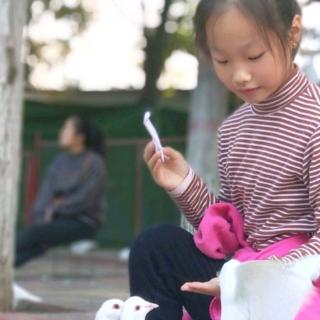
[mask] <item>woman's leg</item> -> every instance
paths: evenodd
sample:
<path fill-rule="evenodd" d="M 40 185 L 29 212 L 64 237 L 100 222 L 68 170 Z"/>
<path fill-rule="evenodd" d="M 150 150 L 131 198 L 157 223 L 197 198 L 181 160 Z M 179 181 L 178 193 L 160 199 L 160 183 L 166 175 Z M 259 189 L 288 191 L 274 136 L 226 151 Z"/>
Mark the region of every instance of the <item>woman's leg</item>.
<path fill-rule="evenodd" d="M 93 228 L 78 220 L 66 219 L 59 219 L 51 222 L 52 223 L 35 225 L 24 229 L 18 232 L 16 244 L 16 257 L 15 266 L 20 267 L 28 261 L 45 253 L 48 248 L 66 244 L 82 239 L 91 238 L 95 232 Z"/>
<path fill-rule="evenodd" d="M 212 297 L 196 294 L 181 292 L 180 288 L 185 282 L 194 281 L 207 281 L 216 276 L 217 271 L 221 270 L 224 261 L 213 260 L 202 254 L 195 246 L 192 235 L 178 227 L 164 225 L 152 228 L 143 233 L 132 246 L 130 257 L 129 266 L 130 285 L 131 295 L 137 295 L 160 305 L 160 308 L 153 310 L 147 317 L 148 320 L 181 320 L 182 316 L 182 305 L 186 308 L 193 320 L 210 320 L 209 307 Z"/>

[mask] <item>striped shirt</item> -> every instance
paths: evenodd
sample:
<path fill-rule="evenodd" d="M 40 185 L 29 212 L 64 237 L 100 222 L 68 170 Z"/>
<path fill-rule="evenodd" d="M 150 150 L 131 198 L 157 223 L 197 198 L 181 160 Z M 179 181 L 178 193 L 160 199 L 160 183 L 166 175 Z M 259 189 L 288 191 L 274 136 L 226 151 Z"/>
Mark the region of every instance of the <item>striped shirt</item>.
<path fill-rule="evenodd" d="M 214 196 L 208 189 L 201 178 L 190 169 L 188 176 L 171 194 L 189 221 L 197 228 L 207 207 L 221 201 L 231 202 L 244 215 L 244 229 L 248 243 L 257 250 L 261 250 L 274 243 L 294 235 L 304 233 L 310 235 L 310 241 L 306 244 L 290 253 L 284 260 L 293 260 L 309 254 L 320 254 L 320 89 L 306 78 L 299 70 L 286 84 L 271 97 L 264 102 L 254 105 L 247 103 L 243 105 L 223 123 L 219 130 L 218 138 L 219 160 L 220 191 L 218 196 Z"/>

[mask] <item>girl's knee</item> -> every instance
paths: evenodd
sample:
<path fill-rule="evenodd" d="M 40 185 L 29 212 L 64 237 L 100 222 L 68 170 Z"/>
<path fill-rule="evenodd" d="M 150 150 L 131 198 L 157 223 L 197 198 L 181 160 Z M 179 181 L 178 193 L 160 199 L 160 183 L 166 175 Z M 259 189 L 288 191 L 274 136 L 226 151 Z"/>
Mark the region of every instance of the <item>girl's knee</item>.
<path fill-rule="evenodd" d="M 143 232 L 136 240 L 132 246 L 131 251 L 131 255 L 136 256 L 149 254 L 155 251 L 159 252 L 167 249 L 173 245 L 178 245 L 182 243 L 184 239 L 188 239 L 192 236 L 184 230 L 177 226 L 169 225 L 164 224 L 152 227 Z"/>
<path fill-rule="evenodd" d="M 173 226 L 167 225 L 158 225 L 149 228 L 141 233 L 134 242 L 132 246 L 131 250 L 134 250 L 140 247 L 148 247 L 158 241 L 160 237 L 161 237 L 165 234 L 169 232 L 168 231 Z"/>

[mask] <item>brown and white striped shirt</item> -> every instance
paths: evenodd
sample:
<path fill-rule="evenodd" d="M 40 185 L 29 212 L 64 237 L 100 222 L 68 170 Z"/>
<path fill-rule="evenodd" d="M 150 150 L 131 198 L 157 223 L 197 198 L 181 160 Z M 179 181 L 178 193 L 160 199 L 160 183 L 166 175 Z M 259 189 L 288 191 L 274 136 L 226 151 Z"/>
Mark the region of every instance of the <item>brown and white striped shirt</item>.
<path fill-rule="evenodd" d="M 216 202 L 225 201 L 233 203 L 244 216 L 244 227 L 247 240 L 252 247 L 258 250 L 262 249 L 276 242 L 297 234 L 306 233 L 310 235 L 310 241 L 305 245 L 291 252 L 285 259 L 289 260 L 296 259 L 302 256 L 312 254 L 320 254 L 320 89 L 306 78 L 299 70 L 280 90 L 267 100 L 261 103 L 253 105 L 247 103 L 242 106 L 222 124 L 219 130 L 219 159 L 220 193 L 216 198 L 199 177 L 191 169 L 185 180 L 171 194 L 189 221 L 197 228 L 207 207 Z"/>

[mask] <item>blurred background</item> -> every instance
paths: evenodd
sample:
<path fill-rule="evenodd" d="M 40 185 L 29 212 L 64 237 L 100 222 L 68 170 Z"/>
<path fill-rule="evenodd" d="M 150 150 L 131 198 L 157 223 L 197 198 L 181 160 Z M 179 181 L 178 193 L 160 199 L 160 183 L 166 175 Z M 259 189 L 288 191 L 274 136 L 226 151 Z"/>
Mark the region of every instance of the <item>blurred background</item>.
<path fill-rule="evenodd" d="M 152 111 L 153 119 L 165 143 L 173 146 L 186 153 L 191 163 L 213 188 L 215 187 L 215 131 L 219 124 L 238 102 L 220 86 L 205 61 L 198 62 L 193 42 L 192 17 L 197 2 L 193 0 L 31 0 L 27 25 L 24 32 L 25 42 L 24 56 L 25 68 L 25 104 L 23 142 L 24 148 L 24 161 L 21 191 L 19 226 L 32 223 L 31 208 L 45 168 L 57 151 L 57 132 L 64 119 L 73 113 L 83 115 L 97 124 L 106 133 L 108 150 L 107 161 L 108 181 L 106 221 L 97 239 L 101 247 L 116 247 L 127 246 L 138 232 L 151 224 L 164 222 L 178 223 L 180 218 L 175 206 L 165 193 L 154 185 L 141 159 L 141 153 L 147 138 L 142 122 L 143 112 L 148 109 Z M 297 62 L 313 81 L 320 82 L 320 19 L 320 2 L 301 1 L 304 8 L 305 36 Z M 212 144 L 212 151 L 208 151 L 207 144 Z"/>

